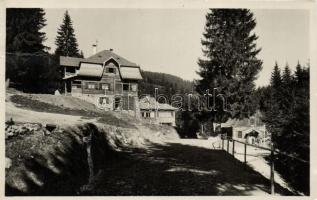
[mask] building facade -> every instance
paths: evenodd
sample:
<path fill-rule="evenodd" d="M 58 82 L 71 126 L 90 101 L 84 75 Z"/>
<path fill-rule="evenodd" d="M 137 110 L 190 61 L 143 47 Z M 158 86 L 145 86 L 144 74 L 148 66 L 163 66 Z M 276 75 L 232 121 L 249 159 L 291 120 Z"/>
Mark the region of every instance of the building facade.
<path fill-rule="evenodd" d="M 172 126 L 176 126 L 176 112 L 178 109 L 168 104 L 164 104 L 157 102 L 155 98 L 150 96 L 146 96 L 140 99 L 140 110 L 142 118 L 156 123 L 168 125 Z"/>
<path fill-rule="evenodd" d="M 229 119 L 227 122 L 219 124 L 214 124 L 214 127 L 217 129 L 221 128 L 221 132 L 236 140 L 238 140 L 254 144 L 268 145 L 271 141 L 270 134 L 267 130 L 265 125 L 262 121 L 260 112 L 256 112 L 254 115 L 248 118 L 240 119 L 241 120 L 235 119 Z"/>
<path fill-rule="evenodd" d="M 71 95 L 85 100 L 95 104 L 100 108 L 107 110 L 134 110 L 138 109 L 138 81 L 142 80 L 141 72 L 139 66 L 114 53 L 113 50 L 104 50 L 85 59 L 83 58 L 66 57 L 60 56 L 60 64 L 63 70 L 63 79 L 65 91 L 65 95 Z"/>

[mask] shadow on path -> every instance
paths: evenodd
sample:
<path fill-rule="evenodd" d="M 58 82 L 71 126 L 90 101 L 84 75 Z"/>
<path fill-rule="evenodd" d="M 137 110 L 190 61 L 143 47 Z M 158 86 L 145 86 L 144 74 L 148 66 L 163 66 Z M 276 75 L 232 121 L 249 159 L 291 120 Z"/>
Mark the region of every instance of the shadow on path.
<path fill-rule="evenodd" d="M 154 144 L 146 150 L 140 149 L 135 149 L 130 152 L 123 152 L 120 160 L 114 160 L 106 166 L 98 175 L 90 187 L 91 189 L 80 195 L 109 195 L 113 196 L 122 195 L 140 195 L 144 196 L 155 195 L 161 196 L 170 195 L 174 196 L 179 195 L 258 195 L 269 194 L 270 190 L 270 181 L 249 167 L 245 167 L 243 163 L 235 159 L 224 151 L 207 149 L 194 146 L 184 145 L 177 143 L 170 143 L 166 145 Z M 276 193 L 283 195 L 292 195 L 289 191 L 276 184 Z"/>

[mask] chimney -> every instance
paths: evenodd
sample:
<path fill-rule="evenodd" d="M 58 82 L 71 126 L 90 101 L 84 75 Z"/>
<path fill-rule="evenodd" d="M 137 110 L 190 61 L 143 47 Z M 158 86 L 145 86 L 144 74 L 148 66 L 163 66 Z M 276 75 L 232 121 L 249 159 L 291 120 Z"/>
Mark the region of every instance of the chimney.
<path fill-rule="evenodd" d="M 98 42 L 96 39 L 96 43 L 92 45 L 92 47 L 93 53 L 92 51 L 93 55 L 97 53 L 97 48 Z"/>

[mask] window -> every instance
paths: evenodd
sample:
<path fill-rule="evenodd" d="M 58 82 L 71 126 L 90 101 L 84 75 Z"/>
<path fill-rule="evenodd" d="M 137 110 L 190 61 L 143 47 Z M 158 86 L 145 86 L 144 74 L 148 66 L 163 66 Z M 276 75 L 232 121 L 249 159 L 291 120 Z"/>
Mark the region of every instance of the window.
<path fill-rule="evenodd" d="M 150 112 L 142 112 L 142 117 L 146 118 L 150 118 Z"/>
<path fill-rule="evenodd" d="M 96 87 L 95 83 L 87 83 L 87 88 L 90 89 L 95 89 L 95 85 Z"/>
<path fill-rule="evenodd" d="M 150 112 L 146 112 L 146 118 L 150 118 Z"/>
<path fill-rule="evenodd" d="M 125 91 L 129 91 L 129 84 L 123 84 L 123 90 Z"/>
<path fill-rule="evenodd" d="M 104 104 L 109 104 L 109 98 L 107 97 L 100 97 L 99 100 L 99 104 L 103 105 Z"/>
<path fill-rule="evenodd" d="M 99 87 L 103 90 L 109 90 L 109 84 L 107 83 L 101 83 L 101 87 Z"/>
<path fill-rule="evenodd" d="M 107 67 L 106 69 L 106 73 L 114 73 L 115 74 L 116 73 L 116 69 L 112 67 Z"/>
<path fill-rule="evenodd" d="M 242 138 L 242 131 L 238 131 L 238 138 Z"/>
<path fill-rule="evenodd" d="M 137 90 L 137 85 L 135 84 L 131 84 L 131 91 L 136 92 Z"/>

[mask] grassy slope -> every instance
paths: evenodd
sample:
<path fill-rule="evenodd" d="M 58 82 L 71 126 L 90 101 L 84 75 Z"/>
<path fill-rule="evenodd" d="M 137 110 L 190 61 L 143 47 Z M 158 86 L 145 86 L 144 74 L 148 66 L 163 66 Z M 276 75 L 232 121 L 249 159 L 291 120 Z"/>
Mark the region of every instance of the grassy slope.
<path fill-rule="evenodd" d="M 6 193 L 10 195 L 15 194 L 23 194 L 56 195 L 55 191 L 60 195 L 74 195 L 78 188 L 78 184 L 82 184 L 87 182 L 87 174 L 77 174 L 81 171 L 83 172 L 88 171 L 79 167 L 86 167 L 84 162 L 88 159 L 82 153 L 82 145 L 81 139 L 85 128 L 81 129 L 81 125 L 74 125 L 63 128 L 61 133 L 54 133 L 46 135 L 40 130 L 28 134 L 13 136 L 6 140 L 6 157 L 12 160 L 12 166 L 6 170 Z M 30 115 L 50 115 L 51 118 L 65 116 L 70 116 L 63 119 L 71 119 L 77 117 L 83 118 L 82 124 L 88 123 L 87 118 L 97 118 L 97 124 L 100 132 L 104 137 L 100 140 L 109 144 L 114 151 L 128 148 L 145 147 L 150 141 L 158 142 L 167 137 L 177 137 L 176 132 L 170 127 L 153 125 L 145 123 L 133 117 L 123 113 L 105 112 L 95 109 L 94 105 L 72 97 L 57 96 L 49 95 L 41 95 L 17 93 L 9 93 L 6 99 L 7 104 L 13 104 L 14 109 L 6 110 L 6 115 L 10 115 L 12 111 L 22 113 L 24 120 L 28 121 Z M 68 181 L 62 182 L 66 176 Z M 105 156 L 109 156 L 113 153 L 109 153 Z M 106 148 L 103 144 L 101 148 Z M 107 161 L 107 157 L 102 159 Z M 13 121 L 17 122 L 14 117 Z M 63 101 L 63 105 L 59 104 Z"/>
<path fill-rule="evenodd" d="M 134 126 L 127 121 L 119 119 L 110 112 L 104 112 L 96 109 L 94 105 L 79 99 L 72 97 L 58 96 L 58 100 L 55 95 L 44 95 L 40 96 L 32 95 L 27 95 L 15 94 L 10 97 L 10 101 L 14 103 L 18 108 L 47 113 L 55 113 L 76 116 L 80 116 L 84 118 L 97 118 L 99 122 L 104 123 L 111 125 L 129 128 Z M 59 104 L 58 102 L 63 102 L 63 104 Z"/>

